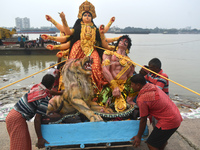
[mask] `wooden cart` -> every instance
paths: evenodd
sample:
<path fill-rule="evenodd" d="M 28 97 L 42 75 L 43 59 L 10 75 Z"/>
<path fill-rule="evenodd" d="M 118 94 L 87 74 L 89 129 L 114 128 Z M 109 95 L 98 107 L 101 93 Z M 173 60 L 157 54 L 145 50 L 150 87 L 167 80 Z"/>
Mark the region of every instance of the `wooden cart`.
<path fill-rule="evenodd" d="M 50 124 L 42 125 L 42 133 L 43 137 L 50 143 L 45 145 L 47 150 L 54 149 L 52 148 L 59 147 L 85 149 L 91 148 L 104 147 L 120 146 L 124 145 L 131 146 L 131 138 L 138 133 L 140 120 L 127 120 L 125 121 L 119 121 L 97 122 L 85 122 L 81 123 L 65 124 Z M 142 137 L 146 137 L 148 134 L 148 128 L 147 125 L 144 133 Z"/>

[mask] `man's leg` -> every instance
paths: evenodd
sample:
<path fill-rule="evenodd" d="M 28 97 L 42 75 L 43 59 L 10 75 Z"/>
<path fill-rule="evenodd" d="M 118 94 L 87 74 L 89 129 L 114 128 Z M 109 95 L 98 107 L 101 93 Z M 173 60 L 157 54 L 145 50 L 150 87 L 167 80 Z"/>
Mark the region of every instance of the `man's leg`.
<path fill-rule="evenodd" d="M 147 143 L 147 145 L 149 149 L 150 150 L 159 150 L 159 149 L 152 146 Z"/>
<path fill-rule="evenodd" d="M 12 109 L 6 118 L 6 125 L 8 133 L 10 137 L 10 150 L 31 150 L 31 140 L 30 135 L 28 130 L 28 126 L 25 119 L 23 118 L 21 114 L 13 109 Z"/>
<path fill-rule="evenodd" d="M 164 150 L 164 149 L 166 146 L 168 142 L 167 142 L 160 148 L 156 148 L 152 146 L 147 143 L 148 148 L 151 150 Z"/>
<path fill-rule="evenodd" d="M 179 128 L 176 128 L 168 130 L 162 130 L 161 128 L 159 129 L 156 127 L 155 127 L 147 140 L 147 142 L 146 142 L 150 150 L 163 150 L 167 144 L 168 139 L 172 136 L 171 135 Z"/>
<path fill-rule="evenodd" d="M 167 141 L 162 147 L 161 146 L 159 150 L 164 150 L 164 149 L 168 143 Z"/>

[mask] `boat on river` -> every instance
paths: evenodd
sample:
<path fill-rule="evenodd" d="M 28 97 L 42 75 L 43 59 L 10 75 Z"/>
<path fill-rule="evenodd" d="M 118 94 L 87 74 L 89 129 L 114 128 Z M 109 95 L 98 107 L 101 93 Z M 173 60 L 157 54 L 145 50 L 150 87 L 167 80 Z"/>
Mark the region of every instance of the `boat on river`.
<path fill-rule="evenodd" d="M 25 29 L 17 30 L 17 34 L 56 34 L 57 31 L 53 28 L 49 28 L 51 29 Z"/>

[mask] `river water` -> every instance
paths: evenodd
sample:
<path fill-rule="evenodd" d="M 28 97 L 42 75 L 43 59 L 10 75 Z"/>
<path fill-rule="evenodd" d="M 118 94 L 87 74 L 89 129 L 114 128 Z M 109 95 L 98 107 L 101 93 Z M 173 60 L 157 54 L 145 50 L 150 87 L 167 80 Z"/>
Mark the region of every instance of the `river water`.
<path fill-rule="evenodd" d="M 170 79 L 188 88 L 200 93 L 200 79 L 199 75 L 200 71 L 199 67 L 200 63 L 200 35 L 188 34 L 130 34 L 132 41 L 132 47 L 129 56 L 133 61 L 141 65 L 148 65 L 149 60 L 155 57 L 159 58 L 162 63 L 162 68 L 168 75 Z M 57 60 L 56 56 L 33 55 L 13 56 L 0 56 L 0 88 L 19 80 L 48 67 L 50 63 L 58 61 Z M 190 100 L 198 101 L 200 100 L 200 96 L 191 92 L 180 86 L 174 83 L 170 82 L 169 87 L 170 96 L 178 95 L 178 96 L 186 98 Z M 40 73 L 15 84 L 2 90 L 15 89 L 24 87 L 29 87 L 36 83 L 39 83 L 46 71 Z M 113 37 L 120 36 L 119 34 L 106 34 L 106 37 Z M 39 37 L 39 35 L 29 35 L 29 39 L 35 39 Z M 139 66 L 136 67 L 136 73 L 140 70 Z"/>

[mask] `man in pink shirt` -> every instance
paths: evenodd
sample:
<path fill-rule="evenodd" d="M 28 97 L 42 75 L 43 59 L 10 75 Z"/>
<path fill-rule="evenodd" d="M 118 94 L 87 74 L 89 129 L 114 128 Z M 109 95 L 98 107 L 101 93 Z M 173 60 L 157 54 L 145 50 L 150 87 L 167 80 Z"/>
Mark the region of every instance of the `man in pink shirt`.
<path fill-rule="evenodd" d="M 147 117 L 150 115 L 154 116 L 157 121 L 158 119 L 158 121 L 155 127 L 150 135 L 147 140 L 147 144 L 150 150 L 163 150 L 167 144 L 167 141 L 176 130 L 177 130 L 181 123 L 182 119 L 179 110 L 176 105 L 172 102 L 168 95 L 165 94 L 160 88 L 155 85 L 150 83 L 146 83 L 146 82 L 145 78 L 141 75 L 140 74 L 133 76 L 131 79 L 131 85 L 134 91 L 138 91 L 137 104 L 139 106 L 140 116 L 141 117 L 139 130 L 137 135 L 132 138 L 133 142 L 133 146 L 137 147 L 138 146 L 140 145 L 142 135 L 145 129 L 147 121 Z"/>

